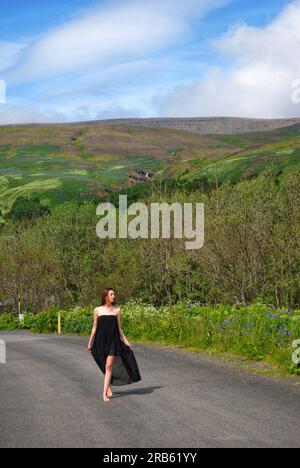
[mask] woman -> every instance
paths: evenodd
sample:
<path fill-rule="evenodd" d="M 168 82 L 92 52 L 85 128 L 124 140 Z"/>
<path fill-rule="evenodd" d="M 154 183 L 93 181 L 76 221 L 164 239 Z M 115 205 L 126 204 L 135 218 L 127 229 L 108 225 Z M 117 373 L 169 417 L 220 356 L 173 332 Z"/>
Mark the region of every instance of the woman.
<path fill-rule="evenodd" d="M 106 288 L 102 295 L 102 305 L 94 309 L 94 322 L 88 346 L 88 350 L 92 355 L 104 376 L 103 401 L 108 402 L 113 395 L 111 385 L 119 386 L 133 383 L 141 380 L 139 369 L 131 345 L 126 338 L 121 327 L 120 316 L 120 308 L 115 306 L 115 290 L 112 288 Z"/>

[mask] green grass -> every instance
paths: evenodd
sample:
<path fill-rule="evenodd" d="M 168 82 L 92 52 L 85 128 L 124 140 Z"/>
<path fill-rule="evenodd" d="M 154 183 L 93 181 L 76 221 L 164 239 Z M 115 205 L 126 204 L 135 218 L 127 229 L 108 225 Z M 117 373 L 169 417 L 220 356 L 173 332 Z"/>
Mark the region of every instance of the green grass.
<path fill-rule="evenodd" d="M 235 135 L 225 135 L 218 138 L 219 140 L 228 144 L 232 146 L 235 146 L 239 148 L 245 148 L 249 144 L 247 140 L 239 137 Z"/>
<path fill-rule="evenodd" d="M 47 193 L 53 189 L 57 189 L 61 187 L 61 180 L 52 178 L 52 179 L 38 180 L 21 185 L 17 187 L 7 188 L 1 191 L 1 199 L 2 213 L 5 214 L 9 212 L 14 202 L 18 197 L 24 196 L 33 196 L 37 194 Z"/>
<path fill-rule="evenodd" d="M 217 178 L 219 182 L 229 181 L 233 183 L 237 182 L 242 179 L 251 177 L 257 175 L 271 165 L 281 173 L 287 166 L 298 166 L 300 163 L 300 136 L 297 140 L 293 139 L 293 145 L 299 145 L 292 148 L 285 148 L 287 143 L 283 142 L 270 145 L 264 145 L 264 147 L 248 152 L 242 152 L 231 157 L 223 159 L 212 164 L 207 165 L 206 161 L 199 160 L 198 164 L 200 169 L 199 174 L 207 176 L 212 182 Z"/>

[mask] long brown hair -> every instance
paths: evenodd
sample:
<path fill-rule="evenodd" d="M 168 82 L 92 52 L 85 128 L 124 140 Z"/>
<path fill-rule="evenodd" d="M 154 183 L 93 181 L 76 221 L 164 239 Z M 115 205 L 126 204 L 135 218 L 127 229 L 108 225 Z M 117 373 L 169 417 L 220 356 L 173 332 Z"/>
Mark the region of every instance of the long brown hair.
<path fill-rule="evenodd" d="M 109 288 L 107 288 L 103 291 L 102 296 L 102 301 L 101 306 L 107 305 L 106 304 L 106 299 L 108 295 L 109 291 L 113 290 L 115 293 L 115 289 L 111 287 Z M 111 304 L 114 305 L 115 305 L 115 301 Z"/>

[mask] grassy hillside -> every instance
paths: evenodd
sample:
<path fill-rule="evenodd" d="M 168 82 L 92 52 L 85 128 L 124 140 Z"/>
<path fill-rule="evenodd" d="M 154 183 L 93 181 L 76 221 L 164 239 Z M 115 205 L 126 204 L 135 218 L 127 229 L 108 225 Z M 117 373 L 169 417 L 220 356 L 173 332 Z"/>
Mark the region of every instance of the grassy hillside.
<path fill-rule="evenodd" d="M 130 186 L 144 180 L 150 183 L 150 179 L 165 176 L 190 181 L 200 176 L 206 176 L 208 180 L 222 182 L 228 180 L 233 182 L 255 175 L 272 163 L 280 170 L 291 165 L 298 165 L 300 160 L 300 123 L 272 131 L 233 135 L 227 134 L 221 135 L 217 134 L 203 135 L 184 130 L 154 127 L 139 127 L 122 124 L 89 123 L 89 124 L 44 125 L 0 127 L 0 210 L 3 215 L 9 212 L 16 199 L 21 196 L 37 197 L 45 204 L 51 207 L 61 202 L 75 197 L 88 198 L 92 196 L 103 196 L 107 192 Z"/>
<path fill-rule="evenodd" d="M 235 183 L 242 179 L 253 177 L 258 174 L 271 165 L 281 172 L 286 168 L 292 166 L 299 165 L 300 161 L 300 125 L 298 124 L 293 126 L 269 132 L 261 132 L 248 134 L 215 136 L 215 139 L 219 140 L 221 144 L 227 143 L 233 146 L 231 153 L 224 156 L 220 154 L 219 160 L 211 162 L 204 157 L 194 161 L 190 161 L 190 166 L 186 168 L 187 174 L 180 179 L 193 179 L 196 175 L 200 175 L 206 176 L 209 180 L 221 183 L 228 181 Z"/>

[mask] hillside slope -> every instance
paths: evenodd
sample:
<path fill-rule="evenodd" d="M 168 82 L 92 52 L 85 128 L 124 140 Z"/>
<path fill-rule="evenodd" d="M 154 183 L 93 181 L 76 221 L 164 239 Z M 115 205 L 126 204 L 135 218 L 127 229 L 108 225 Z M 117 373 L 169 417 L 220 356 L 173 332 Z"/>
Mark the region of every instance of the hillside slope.
<path fill-rule="evenodd" d="M 209 180 L 234 181 L 257 174 L 272 162 L 280 170 L 290 165 L 298 165 L 300 158 L 300 122 L 289 126 L 285 120 L 284 127 L 270 131 L 235 134 L 208 134 L 204 135 L 181 129 L 129 125 L 124 123 L 103 123 L 13 126 L 0 127 L 0 209 L 3 215 L 9 212 L 15 200 L 21 196 L 39 197 L 42 202 L 50 206 L 75 197 L 86 198 L 103 195 L 107 192 L 162 176 L 181 178 L 183 180 L 191 180 L 196 177 L 205 176 Z M 273 120 L 269 126 L 275 125 Z"/>

